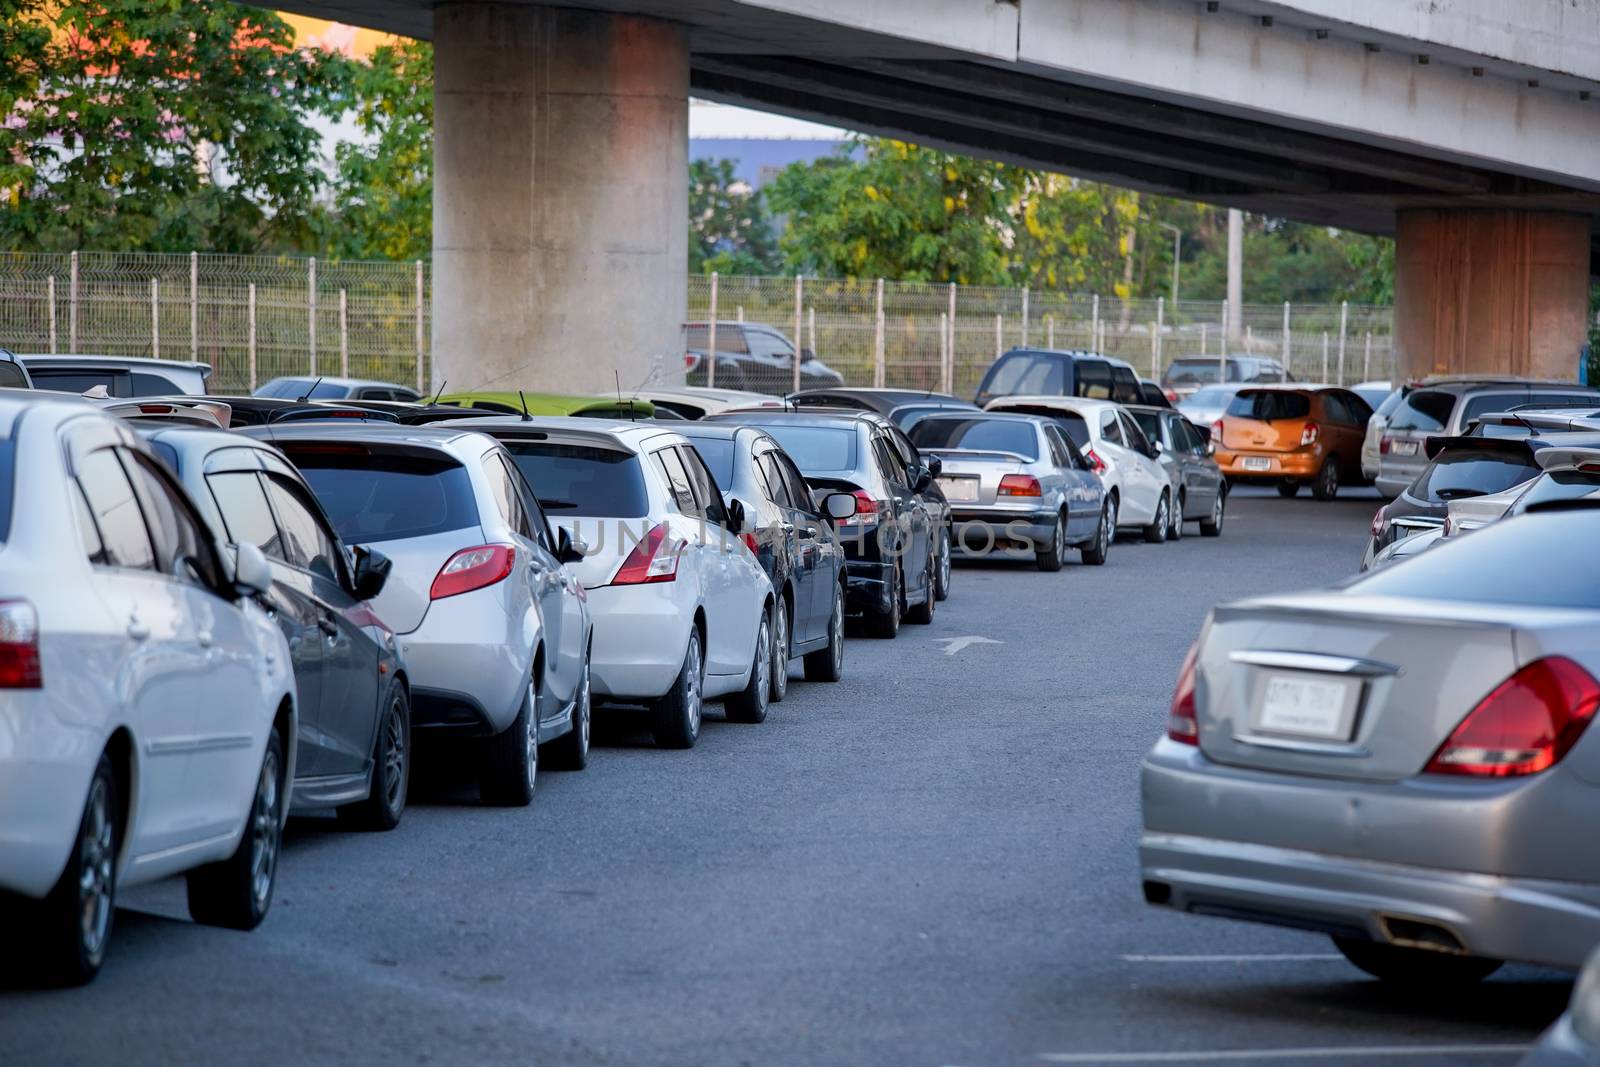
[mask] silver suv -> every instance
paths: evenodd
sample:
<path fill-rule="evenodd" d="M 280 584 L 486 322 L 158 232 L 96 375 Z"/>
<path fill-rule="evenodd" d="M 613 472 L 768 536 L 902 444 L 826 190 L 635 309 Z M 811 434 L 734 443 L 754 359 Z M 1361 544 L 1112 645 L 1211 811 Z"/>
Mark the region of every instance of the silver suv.
<path fill-rule="evenodd" d="M 1391 498 L 1401 493 L 1429 463 L 1423 445 L 1428 436 L 1460 436 L 1480 416 L 1526 406 L 1549 407 L 1594 407 L 1600 399 L 1600 389 L 1569 382 L 1539 381 L 1511 377 L 1429 378 L 1408 393 L 1393 410 L 1379 442 L 1379 464 L 1375 483 L 1380 493 Z"/>

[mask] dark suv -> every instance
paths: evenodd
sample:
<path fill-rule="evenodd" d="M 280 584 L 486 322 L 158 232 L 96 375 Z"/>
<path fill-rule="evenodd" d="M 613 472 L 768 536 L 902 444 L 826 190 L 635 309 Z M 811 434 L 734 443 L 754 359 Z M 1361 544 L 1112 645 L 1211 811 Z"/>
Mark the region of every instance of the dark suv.
<path fill-rule="evenodd" d="M 1029 395 L 1068 396 L 1111 400 L 1121 403 L 1141 403 L 1142 395 L 1139 379 L 1131 365 L 1123 361 L 1092 352 L 1076 350 L 1049 350 L 1028 348 L 1009 350 L 990 366 L 977 391 L 975 401 L 980 407 L 999 396 Z"/>
<path fill-rule="evenodd" d="M 787 335 L 769 324 L 750 322 L 727 322 L 719 320 L 716 325 L 716 361 L 715 386 L 722 388 L 784 394 L 794 390 L 794 347 Z M 690 385 L 707 386 L 708 352 L 711 342 L 709 323 L 692 321 L 683 327 L 686 381 Z M 844 377 L 821 362 L 809 348 L 801 348 L 799 388 L 808 389 L 844 385 Z"/>
<path fill-rule="evenodd" d="M 1229 383 L 1275 383 L 1295 380 L 1277 360 L 1264 357 L 1244 355 L 1202 356 L 1177 357 L 1167 368 L 1162 379 L 1163 390 L 1168 399 L 1174 402 L 1187 397 L 1206 385 Z"/>

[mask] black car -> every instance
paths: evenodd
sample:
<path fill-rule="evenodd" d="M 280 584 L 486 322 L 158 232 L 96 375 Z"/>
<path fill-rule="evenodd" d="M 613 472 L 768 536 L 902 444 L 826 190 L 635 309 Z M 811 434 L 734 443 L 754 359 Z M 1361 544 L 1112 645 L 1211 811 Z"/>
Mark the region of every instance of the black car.
<path fill-rule="evenodd" d="M 924 390 L 862 387 L 858 388 L 815 388 L 790 394 L 785 400 L 796 408 L 840 408 L 875 412 L 889 418 L 903 429 L 907 428 L 906 419 L 926 414 L 931 410 L 974 410 L 976 406 L 952 395 Z"/>
<path fill-rule="evenodd" d="M 1227 483 L 1213 455 L 1209 432 L 1197 426 L 1171 407 L 1147 405 L 1129 405 L 1125 409 L 1157 450 L 1155 459 L 1167 471 L 1172 495 L 1177 504 L 1173 511 L 1174 521 L 1168 536 L 1181 538 L 1185 521 L 1197 521 L 1204 536 L 1216 536 L 1221 533 L 1226 505 Z"/>
<path fill-rule="evenodd" d="M 795 350 L 790 338 L 776 327 L 764 323 L 718 321 L 716 333 L 716 369 L 714 382 L 708 381 L 708 352 L 711 342 L 709 324 L 704 322 L 688 323 L 683 329 L 686 383 L 697 387 L 712 384 L 719 388 L 755 391 L 782 395 L 795 389 Z M 827 366 L 808 348 L 801 348 L 799 386 L 805 388 L 843 385 L 843 376 Z"/>
<path fill-rule="evenodd" d="M 1172 408 L 1173 404 L 1167 396 L 1160 384 L 1150 379 L 1140 378 L 1139 383 L 1141 397 L 1139 402 L 1145 406 L 1164 408 Z"/>
<path fill-rule="evenodd" d="M 842 666 L 843 623 L 847 597 L 844 549 L 833 533 L 833 522 L 853 516 L 858 504 L 852 494 L 838 493 L 835 501 L 815 492 L 773 436 L 758 428 L 730 423 L 709 424 L 697 421 L 675 429 L 693 443 L 724 495 L 740 502 L 745 514 L 744 531 L 780 600 L 782 610 L 775 612 L 770 700 L 780 701 L 786 693 L 789 661 L 803 657 L 807 680 L 838 681 Z"/>
<path fill-rule="evenodd" d="M 887 638 L 897 635 L 902 619 L 915 623 L 931 623 L 936 607 L 941 520 L 928 494 L 935 477 L 926 465 L 908 466 L 881 416 L 837 411 L 799 412 L 770 409 L 748 409 L 707 417 L 700 424 L 736 423 L 760 428 L 777 440 L 815 491 L 850 493 L 857 500 L 857 514 L 840 522 L 836 532 L 846 552 L 847 608 L 863 616 L 872 635 Z"/>
<path fill-rule="evenodd" d="M 1141 403 L 1142 393 L 1138 377 L 1130 364 L 1098 353 L 1076 350 L 1018 349 L 1006 352 L 989 367 L 975 396 L 975 403 L 980 406 L 999 396 L 1029 395 L 1072 396 L 1094 399 L 1107 399 L 1122 403 Z"/>

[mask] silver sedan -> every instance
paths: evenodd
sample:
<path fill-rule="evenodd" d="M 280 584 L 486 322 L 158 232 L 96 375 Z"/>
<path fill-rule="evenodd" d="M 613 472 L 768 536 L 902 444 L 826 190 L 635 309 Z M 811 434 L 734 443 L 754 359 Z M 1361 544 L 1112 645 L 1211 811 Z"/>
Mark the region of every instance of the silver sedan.
<path fill-rule="evenodd" d="M 1600 699 L 1600 557 L 1591 548 L 1600 532 L 1600 508 L 1572 509 L 1530 511 L 1338 588 L 1223 605 L 1213 611 L 1183 669 L 1171 706 L 1168 731 L 1142 765 L 1143 830 L 1139 852 L 1146 900 L 1183 911 L 1326 932 L 1351 962 L 1376 976 L 1397 981 L 1471 980 L 1512 959 L 1576 969 L 1600 939 L 1600 850 L 1578 846 L 1600 832 L 1600 730 L 1588 729 Z"/>

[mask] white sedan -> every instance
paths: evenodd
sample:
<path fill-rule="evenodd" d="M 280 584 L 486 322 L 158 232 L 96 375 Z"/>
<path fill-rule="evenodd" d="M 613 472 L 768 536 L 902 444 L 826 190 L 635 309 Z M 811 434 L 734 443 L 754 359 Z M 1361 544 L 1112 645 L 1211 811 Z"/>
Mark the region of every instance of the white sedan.
<path fill-rule="evenodd" d="M 0 889 L 15 895 L 0 903 L 0 938 L 45 982 L 78 983 L 92 979 L 104 960 L 118 889 L 187 871 L 189 912 L 199 922 L 241 929 L 257 926 L 270 906 L 296 742 L 296 690 L 286 638 L 256 597 L 271 587 L 271 571 L 256 545 L 223 552 L 183 491 L 130 428 L 77 398 L 42 400 L 0 396 L 0 688 Z"/>

